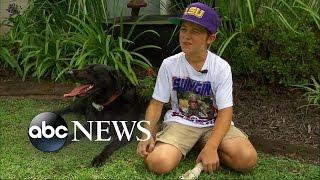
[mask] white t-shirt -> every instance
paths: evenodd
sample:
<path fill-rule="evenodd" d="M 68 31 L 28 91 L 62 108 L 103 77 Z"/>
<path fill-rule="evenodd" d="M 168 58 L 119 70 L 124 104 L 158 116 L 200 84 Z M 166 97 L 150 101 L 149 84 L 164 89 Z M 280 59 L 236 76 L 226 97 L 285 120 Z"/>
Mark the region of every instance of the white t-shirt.
<path fill-rule="evenodd" d="M 224 60 L 210 51 L 208 51 L 206 59 L 201 72 L 195 70 L 185 58 L 185 53 L 182 52 L 167 58 L 163 61 L 159 70 L 155 87 L 152 97 L 157 100 L 166 103 L 171 100 L 172 109 L 165 113 L 164 122 L 173 121 L 183 124 L 198 127 L 204 127 L 213 126 L 219 110 L 225 108 L 233 106 L 232 85 L 232 77 L 230 65 Z"/>

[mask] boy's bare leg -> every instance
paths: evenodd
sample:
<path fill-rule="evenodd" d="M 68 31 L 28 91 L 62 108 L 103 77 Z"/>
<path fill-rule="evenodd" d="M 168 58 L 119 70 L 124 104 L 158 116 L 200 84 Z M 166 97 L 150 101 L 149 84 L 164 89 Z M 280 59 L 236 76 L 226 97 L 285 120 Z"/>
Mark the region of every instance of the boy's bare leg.
<path fill-rule="evenodd" d="M 241 137 L 237 137 L 235 138 L 234 138 L 223 140 L 219 146 L 218 150 L 219 154 L 219 158 L 222 163 L 235 170 L 243 172 L 248 171 L 254 168 L 256 164 L 257 160 L 257 152 L 248 139 Z"/>
<path fill-rule="evenodd" d="M 150 170 L 158 174 L 162 174 L 170 172 L 173 169 L 178 165 L 182 157 L 182 155 L 181 151 L 174 146 L 166 143 L 158 142 L 157 142 L 155 147 L 153 151 L 145 158 L 145 161 L 148 166 L 149 170 Z"/>

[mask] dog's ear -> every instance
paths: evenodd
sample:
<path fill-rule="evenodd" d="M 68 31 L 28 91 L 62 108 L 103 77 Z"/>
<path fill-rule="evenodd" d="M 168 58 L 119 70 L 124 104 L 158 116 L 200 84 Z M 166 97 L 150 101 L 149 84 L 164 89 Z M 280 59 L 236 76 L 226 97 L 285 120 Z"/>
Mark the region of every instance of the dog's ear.
<path fill-rule="evenodd" d="M 108 76 L 113 80 L 112 85 L 114 87 L 115 91 L 121 92 L 126 84 L 126 77 L 125 77 L 117 70 L 113 67 L 99 64 L 100 65 L 95 65 L 94 68 L 96 72 L 99 72 L 99 76 L 100 78 L 102 74 L 106 74 L 101 77 L 107 78 L 104 76 Z M 111 82 L 109 82 L 107 83 L 111 83 Z"/>

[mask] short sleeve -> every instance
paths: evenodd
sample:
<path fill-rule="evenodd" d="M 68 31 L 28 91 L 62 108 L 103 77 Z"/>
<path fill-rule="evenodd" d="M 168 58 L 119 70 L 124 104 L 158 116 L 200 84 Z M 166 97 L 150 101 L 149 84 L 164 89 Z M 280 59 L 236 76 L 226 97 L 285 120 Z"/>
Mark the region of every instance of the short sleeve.
<path fill-rule="evenodd" d="M 218 110 L 233 106 L 233 94 L 232 96 L 233 90 L 233 86 L 231 69 L 230 65 L 228 65 L 220 71 L 222 72 L 220 74 L 219 72 L 218 81 L 218 85 L 216 91 L 216 102 L 218 109 Z"/>
<path fill-rule="evenodd" d="M 158 72 L 156 83 L 152 97 L 153 98 L 164 103 L 165 103 L 169 102 L 170 98 L 170 84 L 168 71 L 166 67 L 165 61 L 163 61 Z"/>

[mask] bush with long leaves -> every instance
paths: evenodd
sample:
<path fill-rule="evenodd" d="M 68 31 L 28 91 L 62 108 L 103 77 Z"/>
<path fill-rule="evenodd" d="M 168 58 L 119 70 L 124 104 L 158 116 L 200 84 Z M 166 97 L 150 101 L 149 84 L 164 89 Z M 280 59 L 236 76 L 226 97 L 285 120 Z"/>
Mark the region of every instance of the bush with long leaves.
<path fill-rule="evenodd" d="M 22 76 L 23 80 L 30 74 L 39 79 L 45 77 L 50 77 L 53 79 L 60 74 L 64 66 L 68 65 L 67 56 L 71 53 L 68 47 L 64 46 L 63 42 L 69 28 L 67 27 L 65 22 L 60 20 L 65 18 L 65 14 L 63 11 L 65 5 L 63 5 L 64 1 L 62 1 L 56 4 L 46 0 L 42 1 L 38 0 L 30 0 L 27 8 L 22 15 L 17 16 L 14 20 L 14 24 L 7 36 L 7 44 L 1 47 L 1 55 L 7 63 L 14 64 L 13 68 L 17 68 L 18 72 Z"/>
<path fill-rule="evenodd" d="M 30 74 L 39 79 L 48 77 L 57 80 L 63 78 L 67 70 L 74 68 L 81 68 L 87 64 L 94 63 L 98 63 L 110 65 L 123 72 L 130 80 L 134 85 L 139 84 L 132 66 L 136 65 L 148 69 L 153 65 L 138 51 L 147 48 L 160 48 L 152 45 L 141 46 L 134 49 L 130 48 L 136 39 L 147 33 L 158 35 L 154 30 L 147 30 L 135 36 L 132 35 L 136 25 L 135 23 L 127 35 L 122 34 L 113 34 L 115 28 L 119 27 L 123 31 L 122 21 L 115 23 L 112 27 L 109 23 L 106 30 L 104 25 L 108 23 L 109 13 L 107 10 L 108 3 L 102 0 L 84 1 L 80 1 L 64 0 L 60 1 L 38 0 L 31 0 L 28 7 L 23 14 L 15 18 L 14 25 L 10 32 L 5 44 L 1 43 L 0 55 L 1 60 L 17 70 L 24 80 Z M 113 4 L 117 4 L 115 0 Z"/>
<path fill-rule="evenodd" d="M 131 39 L 131 35 L 136 25 L 144 16 L 143 16 L 136 21 L 127 35 L 122 34 L 118 35 L 114 33 L 116 28 L 124 29 L 121 23 L 119 24 L 114 21 L 113 25 L 109 28 L 107 32 L 104 31 L 102 25 L 94 22 L 88 17 L 85 22 L 73 16 L 70 16 L 71 19 L 66 21 L 74 27 L 77 31 L 73 32 L 70 37 L 66 41 L 66 43 L 71 44 L 77 48 L 77 53 L 73 57 L 70 63 L 70 66 L 78 68 L 81 68 L 88 64 L 93 63 L 103 64 L 115 67 L 118 70 L 122 71 L 129 79 L 133 84 L 137 85 L 138 81 L 135 73 L 132 66 L 135 65 L 139 66 L 145 69 L 148 69 L 152 67 L 151 63 L 141 54 L 138 51 L 142 49 L 151 48 L 160 48 L 153 45 L 145 45 L 134 49 L 129 51 L 128 48 L 130 44 L 134 44 L 134 40 L 139 37 L 146 33 L 151 33 L 159 36 L 159 34 L 152 30 L 148 30 L 141 32 Z"/>

